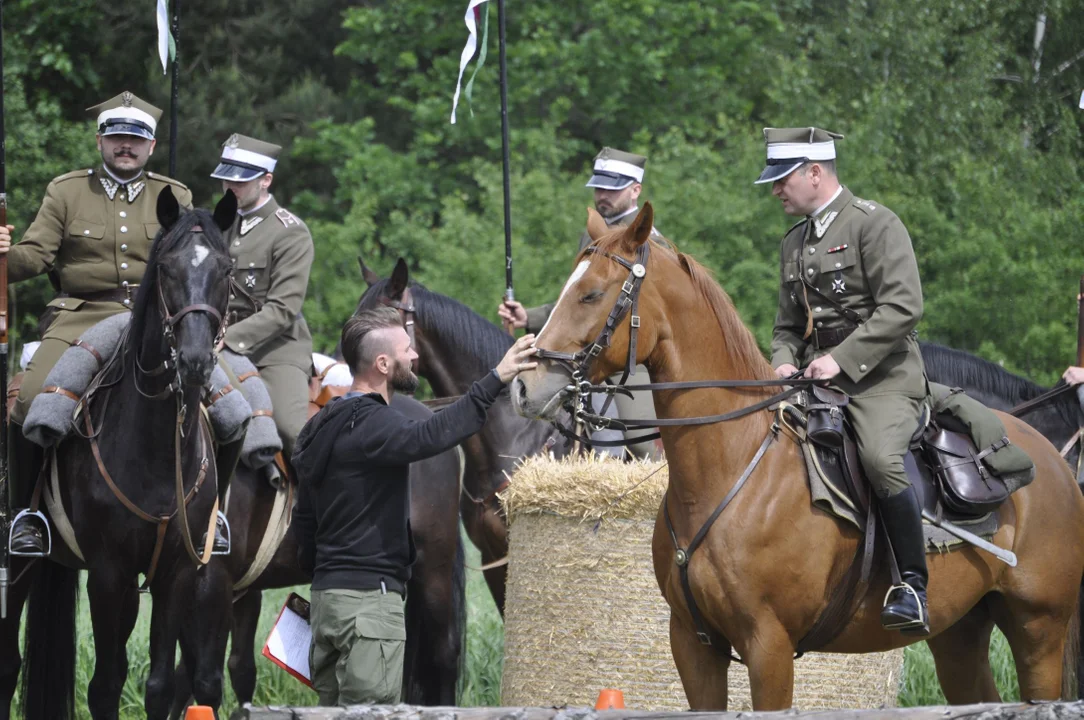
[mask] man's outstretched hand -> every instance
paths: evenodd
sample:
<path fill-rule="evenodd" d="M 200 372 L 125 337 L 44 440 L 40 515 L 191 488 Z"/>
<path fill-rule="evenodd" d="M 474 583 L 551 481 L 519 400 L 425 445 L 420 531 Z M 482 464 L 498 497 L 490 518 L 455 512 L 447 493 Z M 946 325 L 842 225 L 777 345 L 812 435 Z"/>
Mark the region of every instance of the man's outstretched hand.
<path fill-rule="evenodd" d="M 533 369 L 537 367 L 537 362 L 531 359 L 537 350 L 532 346 L 535 336 L 531 333 L 518 338 L 495 369 L 502 382 L 507 383 L 522 371 Z"/>

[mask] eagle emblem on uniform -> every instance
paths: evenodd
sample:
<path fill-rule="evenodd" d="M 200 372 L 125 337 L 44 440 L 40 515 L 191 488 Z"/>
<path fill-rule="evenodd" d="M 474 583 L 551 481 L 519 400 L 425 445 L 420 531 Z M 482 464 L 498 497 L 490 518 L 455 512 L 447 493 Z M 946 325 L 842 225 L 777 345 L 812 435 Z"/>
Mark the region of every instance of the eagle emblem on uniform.
<path fill-rule="evenodd" d="M 229 137 L 224 146 L 235 149 L 238 148 L 240 143 L 239 139 L 238 134 L 235 133 Z"/>
<path fill-rule="evenodd" d="M 132 107 L 133 102 L 134 98 L 133 94 L 129 91 L 124 91 L 122 94 L 122 103 L 123 107 L 128 108 Z"/>

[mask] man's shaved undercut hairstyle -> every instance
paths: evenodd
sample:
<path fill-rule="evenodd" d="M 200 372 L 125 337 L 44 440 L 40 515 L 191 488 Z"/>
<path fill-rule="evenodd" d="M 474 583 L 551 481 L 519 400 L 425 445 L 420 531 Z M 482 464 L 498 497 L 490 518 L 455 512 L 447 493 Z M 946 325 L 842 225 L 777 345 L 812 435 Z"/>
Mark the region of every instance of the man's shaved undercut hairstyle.
<path fill-rule="evenodd" d="M 386 333 L 379 332 L 388 329 L 401 327 L 402 321 L 398 310 L 385 306 L 364 310 L 348 320 L 343 329 L 341 340 L 341 346 L 344 360 L 352 373 L 356 375 L 369 369 L 381 353 L 394 353 Z"/>

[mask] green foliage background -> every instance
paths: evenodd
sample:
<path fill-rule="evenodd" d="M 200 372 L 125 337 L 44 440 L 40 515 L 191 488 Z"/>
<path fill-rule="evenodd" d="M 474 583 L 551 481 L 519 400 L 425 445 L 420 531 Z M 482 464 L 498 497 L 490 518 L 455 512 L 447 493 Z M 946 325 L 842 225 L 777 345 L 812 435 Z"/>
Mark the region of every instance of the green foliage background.
<path fill-rule="evenodd" d="M 948 0 L 931 4 L 894 0 L 631 1 L 561 2 L 509 3 L 508 36 L 515 296 L 530 305 L 553 299 L 567 273 L 592 195 L 584 187 L 592 156 L 605 144 L 649 155 L 645 187 L 660 231 L 713 268 L 766 349 L 774 311 L 778 241 L 790 223 L 765 187 L 751 185 L 764 157 L 761 127 L 816 124 L 846 134 L 839 146 L 841 178 L 856 194 L 888 205 L 905 220 L 920 260 L 926 305 L 921 336 L 982 354 L 1048 385 L 1073 358 L 1075 294 L 1081 272 L 1081 177 L 1084 8 L 1079 0 Z M 371 1 L 210 0 L 185 7 L 178 49 L 181 68 L 179 176 L 206 206 L 221 192 L 208 177 L 223 139 L 236 130 L 285 145 L 273 191 L 312 226 L 318 252 L 305 311 L 319 348 L 329 352 L 360 291 L 356 255 L 385 273 L 403 255 L 419 280 L 493 318 L 504 287 L 503 234 L 495 7 L 486 62 L 455 125 L 450 124 L 451 95 L 465 33 L 462 2 L 418 0 Z M 13 222 L 25 228 L 50 177 L 94 161 L 93 128 L 83 109 L 126 88 L 169 109 L 169 82 L 157 62 L 153 2 L 17 1 L 7 3 L 6 63 L 9 188 Z M 41 279 L 18 287 L 20 328 L 29 333 L 51 288 Z M 153 169 L 166 170 L 168 123 L 163 121 Z"/>

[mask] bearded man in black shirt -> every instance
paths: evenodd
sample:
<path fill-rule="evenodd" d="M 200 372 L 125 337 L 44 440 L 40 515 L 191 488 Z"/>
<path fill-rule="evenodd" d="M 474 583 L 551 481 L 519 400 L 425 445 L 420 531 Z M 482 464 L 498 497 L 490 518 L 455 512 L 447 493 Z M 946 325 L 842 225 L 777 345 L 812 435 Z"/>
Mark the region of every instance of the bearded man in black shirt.
<path fill-rule="evenodd" d="M 292 459 L 299 476 L 299 496 L 293 515 L 301 567 L 312 574 L 310 674 L 321 705 L 384 704 L 399 702 L 405 645 L 404 592 L 416 554 L 409 523 L 408 464 L 436 455 L 462 442 L 482 428 L 487 411 L 505 385 L 521 371 L 533 368 L 533 335 L 525 335 L 515 342 L 498 366 L 474 383 L 466 395 L 425 421 L 411 420 L 389 405 L 393 392 L 411 393 L 418 385 L 410 365 L 417 355 L 395 309 L 384 307 L 362 312 L 348 321 L 342 333 L 342 353 L 355 378 L 350 393 L 328 404 L 301 430 Z"/>

